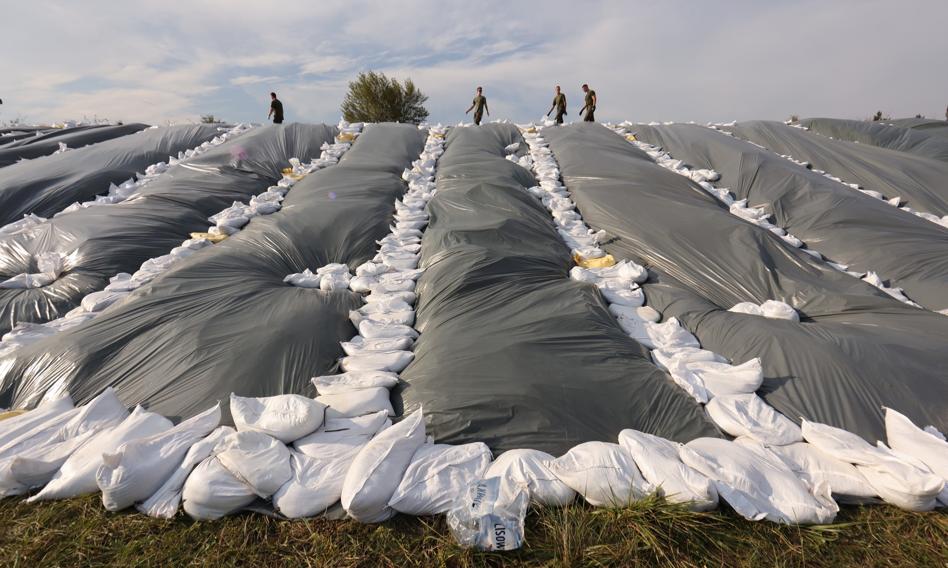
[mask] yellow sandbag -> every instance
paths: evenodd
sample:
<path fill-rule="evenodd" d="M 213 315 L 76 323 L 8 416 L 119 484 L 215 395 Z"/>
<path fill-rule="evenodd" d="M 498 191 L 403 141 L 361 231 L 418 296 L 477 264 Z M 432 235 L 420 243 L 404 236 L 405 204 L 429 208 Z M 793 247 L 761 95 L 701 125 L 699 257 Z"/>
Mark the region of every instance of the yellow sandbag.
<path fill-rule="evenodd" d="M 345 132 L 341 132 L 336 138 L 339 143 L 346 142 L 351 142 L 355 140 L 357 136 L 353 133 Z"/>
<path fill-rule="evenodd" d="M 0 412 L 0 422 L 7 419 L 14 418 L 28 411 L 24 409 L 20 409 L 18 410 L 13 410 L 2 412 Z"/>
<path fill-rule="evenodd" d="M 225 239 L 228 236 L 225 234 L 215 234 L 204 232 L 192 232 L 189 236 L 193 239 L 205 239 L 213 243 L 217 243 Z"/>
<path fill-rule="evenodd" d="M 585 268 L 604 268 L 612 266 L 616 264 L 614 257 L 609 253 L 602 257 L 589 259 L 584 258 L 578 254 L 574 254 L 573 259 L 576 265 Z"/>
<path fill-rule="evenodd" d="M 637 141 L 637 140 L 634 134 L 627 134 L 625 138 L 626 138 L 626 140 L 630 142 L 633 142 Z"/>

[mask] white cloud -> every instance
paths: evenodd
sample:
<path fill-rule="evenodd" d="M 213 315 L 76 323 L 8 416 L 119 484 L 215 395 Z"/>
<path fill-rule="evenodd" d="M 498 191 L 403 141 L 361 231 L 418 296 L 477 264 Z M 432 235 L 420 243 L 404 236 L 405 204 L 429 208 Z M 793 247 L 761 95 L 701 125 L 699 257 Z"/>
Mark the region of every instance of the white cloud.
<path fill-rule="evenodd" d="M 235 85 L 249 85 L 263 83 L 272 83 L 281 79 L 276 76 L 245 75 L 244 75 L 235 77 L 230 80 L 230 84 Z"/>

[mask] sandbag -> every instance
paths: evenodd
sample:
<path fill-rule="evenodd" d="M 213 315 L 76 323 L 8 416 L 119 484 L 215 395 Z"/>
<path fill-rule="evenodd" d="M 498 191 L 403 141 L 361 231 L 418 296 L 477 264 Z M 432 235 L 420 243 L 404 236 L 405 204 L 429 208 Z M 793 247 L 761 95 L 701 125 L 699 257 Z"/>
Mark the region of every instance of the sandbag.
<path fill-rule="evenodd" d="M 26 433 L 31 431 L 51 418 L 75 408 L 72 400 L 68 395 L 49 401 L 43 401 L 34 409 L 0 422 L 0 448 Z"/>
<path fill-rule="evenodd" d="M 531 503 L 544 506 L 565 506 L 571 503 L 576 497 L 576 492 L 561 480 L 547 467 L 547 463 L 555 458 L 551 455 L 541 451 L 529 449 L 515 449 L 506 451 L 498 457 L 487 469 L 484 478 L 497 477 L 512 480 L 525 485 L 528 489 Z"/>
<path fill-rule="evenodd" d="M 591 505 L 599 507 L 622 507 L 642 498 L 654 491 L 653 487 L 642 477 L 630 454 L 617 444 L 602 442 L 586 442 L 576 446 L 562 456 L 547 463 L 547 467 L 563 482 L 585 498 Z"/>
<path fill-rule="evenodd" d="M 99 433 L 85 445 L 70 456 L 46 487 L 27 502 L 55 499 L 62 499 L 95 492 L 99 489 L 96 480 L 96 473 L 103 461 L 103 454 L 113 452 L 125 442 L 146 437 L 163 432 L 173 427 L 172 423 L 162 416 L 145 410 L 138 405 L 128 417 L 115 427 Z"/>
<path fill-rule="evenodd" d="M 316 397 L 317 401 L 326 406 L 326 416 L 331 418 L 352 417 L 375 413 L 381 411 L 386 411 L 390 417 L 395 415 L 390 399 L 390 394 L 388 388 L 378 387 L 353 390 L 336 394 L 322 394 Z"/>
<path fill-rule="evenodd" d="M 182 491 L 185 482 L 192 471 L 198 464 L 214 454 L 222 450 L 224 440 L 237 431 L 230 427 L 224 426 L 217 428 L 208 436 L 192 445 L 182 461 L 157 491 L 146 500 L 136 505 L 137 510 L 147 515 L 158 518 L 170 519 L 174 517 L 181 503 Z"/>
<path fill-rule="evenodd" d="M 719 495 L 739 514 L 749 520 L 766 519 L 775 522 L 791 524 L 823 524 L 831 522 L 839 508 L 832 499 L 826 486 L 812 488 L 814 493 L 777 457 L 758 444 L 756 448 L 724 440 L 712 438 L 698 438 L 679 448 L 679 455 L 683 462 L 713 480 Z"/>
<path fill-rule="evenodd" d="M 357 521 L 367 523 L 381 522 L 394 515 L 394 510 L 388 506 L 388 502 L 394 493 L 416 450 L 424 443 L 425 433 L 422 412 L 418 410 L 397 424 L 380 433 L 360 450 L 346 475 L 341 498 L 342 505 L 349 515 Z"/>
<path fill-rule="evenodd" d="M 274 509 L 279 513 L 289 518 L 298 518 L 311 517 L 323 513 L 339 501 L 346 473 L 355 455 L 354 451 L 347 460 L 345 456 L 318 458 L 298 452 L 291 452 L 291 462 L 292 476 L 273 496 Z"/>
<path fill-rule="evenodd" d="M 341 458 L 354 459 L 356 452 L 377 433 L 391 426 L 387 410 L 352 418 L 327 418 L 322 428 L 311 434 L 294 442 L 293 446 L 297 451 L 318 459 Z"/>
<path fill-rule="evenodd" d="M 269 498 L 289 479 L 292 473 L 289 461 L 289 450 L 282 442 L 266 434 L 256 431 L 239 431 L 228 440 L 226 448 L 216 455 L 220 464 L 261 498 Z"/>
<path fill-rule="evenodd" d="M 184 511 L 193 518 L 199 520 L 215 520 L 236 512 L 257 499 L 256 493 L 221 464 L 216 456 L 210 456 L 196 466 L 185 481 L 182 492 L 182 502 Z"/>
<path fill-rule="evenodd" d="M 312 379 L 312 383 L 320 394 L 340 394 L 354 390 L 379 387 L 389 389 L 399 384 L 399 378 L 396 373 L 384 371 L 351 371 L 341 374 L 320 376 Z"/>
<path fill-rule="evenodd" d="M 948 444 L 943 437 L 939 438 L 935 434 L 917 427 L 910 419 L 894 410 L 886 407 L 885 414 L 886 434 L 889 446 L 894 450 L 908 455 L 924 463 L 935 474 L 948 481 Z"/>
<path fill-rule="evenodd" d="M 102 457 L 103 462 L 96 474 L 96 482 L 102 493 L 103 504 L 108 511 L 116 511 L 129 507 L 152 496 L 170 476 L 192 445 L 206 436 L 219 425 L 221 418 L 220 404 L 189 419 L 166 431 L 155 435 L 126 442 L 114 453 L 105 453 Z"/>
<path fill-rule="evenodd" d="M 393 350 L 391 351 L 385 351 L 362 353 L 355 355 L 342 358 L 340 362 L 343 370 L 347 372 L 352 371 L 369 371 L 376 370 L 394 372 L 396 373 L 402 371 L 414 359 L 414 352 L 403 350 Z"/>
<path fill-rule="evenodd" d="M 426 444 L 418 449 L 388 504 L 393 509 L 402 513 L 418 516 L 434 515 L 447 512 L 453 503 L 460 500 L 472 483 L 481 478 L 491 462 L 492 455 L 485 443 L 471 443 L 456 446 L 440 444 Z"/>
<path fill-rule="evenodd" d="M 669 502 L 686 504 L 690 510 L 701 511 L 715 509 L 718 503 L 718 496 L 713 482 L 706 476 L 683 463 L 679 456 L 679 444 L 647 433 L 626 429 L 619 433 L 619 444 L 631 456 L 645 480 L 658 490 Z"/>
<path fill-rule="evenodd" d="M 464 497 L 458 500 L 448 512 L 446 521 L 457 542 L 462 546 L 492 551 L 514 550 L 522 545 L 524 533 L 524 519 L 530 503 L 530 493 L 525 483 L 515 483 L 499 477 L 490 477 L 478 481 L 466 488 Z"/>
<path fill-rule="evenodd" d="M 257 398 L 240 397 L 231 393 L 230 406 L 235 426 L 239 432 L 252 431 L 264 433 L 285 443 L 289 443 L 314 431 L 322 424 L 325 413 L 325 405 L 315 400 L 296 394 L 288 394 Z"/>
<path fill-rule="evenodd" d="M 802 432 L 805 439 L 823 452 L 853 464 L 879 496 L 886 502 L 906 510 L 915 511 L 924 511 L 933 509 L 936 505 L 936 501 L 945 484 L 944 480 L 930 471 L 924 470 L 903 460 L 884 447 L 874 447 L 860 437 L 844 430 L 826 425 L 803 420 Z"/>
<path fill-rule="evenodd" d="M 802 441 L 801 428 L 786 417 L 776 411 L 758 396 L 752 393 L 720 396 L 714 398 L 705 406 L 708 414 L 719 428 L 735 437 L 746 436 L 769 445 L 784 445 Z"/>
<path fill-rule="evenodd" d="M 94 431 L 89 431 L 64 441 L 41 446 L 23 451 L 16 456 L 0 460 L 0 497 L 4 497 L 24 494 L 33 488 L 42 486 L 48 483 L 66 460 L 80 447 L 92 438 L 98 432 Z"/>
<path fill-rule="evenodd" d="M 801 442 L 787 445 L 768 447 L 772 452 L 783 460 L 787 466 L 812 488 L 820 484 L 826 484 L 837 501 L 853 503 L 872 502 L 876 494 L 863 475 L 852 465 L 823 452 L 811 444 Z M 741 438 L 736 441 L 741 444 Z"/>

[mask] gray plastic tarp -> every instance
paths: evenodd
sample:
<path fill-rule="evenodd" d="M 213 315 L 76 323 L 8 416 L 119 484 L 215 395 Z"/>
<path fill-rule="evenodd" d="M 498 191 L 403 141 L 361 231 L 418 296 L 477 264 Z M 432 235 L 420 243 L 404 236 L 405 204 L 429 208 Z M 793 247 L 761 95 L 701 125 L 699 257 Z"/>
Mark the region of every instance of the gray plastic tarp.
<path fill-rule="evenodd" d="M 593 229 L 605 229 L 612 240 L 603 247 L 617 258 L 630 258 L 649 267 L 654 279 L 644 286 L 648 302 L 666 317 L 675 316 L 708 348 L 738 363 L 760 356 L 766 379 L 760 393 L 773 407 L 795 421 L 802 417 L 851 430 L 870 440 L 884 439 L 882 405 L 890 406 L 920 423 L 948 429 L 948 349 L 948 317 L 903 304 L 860 280 L 840 272 L 781 241 L 777 235 L 735 217 L 691 180 L 659 166 L 623 139 L 602 126 L 581 124 L 544 130 L 580 212 Z M 787 302 L 801 313 L 801 322 L 770 319 L 725 311 L 740 301 L 761 302 L 771 299 Z"/>
<path fill-rule="evenodd" d="M 65 144 L 70 150 L 109 140 L 137 132 L 146 129 L 149 125 L 138 123 L 121 125 L 87 126 L 56 130 L 43 134 L 18 140 L 0 147 L 0 167 L 7 166 L 24 159 L 31 159 L 52 154 L 60 149 L 60 144 Z"/>
<path fill-rule="evenodd" d="M 504 146 L 523 140 L 514 125 L 493 124 L 451 130 L 437 169 L 438 193 L 429 204 L 430 223 L 424 234 L 421 263 L 425 270 L 417 285 L 418 300 L 416 326 L 422 334 L 415 345 L 415 361 L 401 373 L 406 385 L 401 395 L 406 412 L 423 406 L 429 430 L 440 443 L 484 442 L 496 451 L 527 447 L 559 455 L 578 443 L 593 440 L 614 441 L 622 428 L 633 428 L 677 440 L 719 435 L 700 407 L 651 362 L 646 350 L 623 333 L 595 287 L 568 279 L 571 255 L 555 230 L 548 212 L 525 188 L 537 184 L 530 172 L 504 158 Z"/>
<path fill-rule="evenodd" d="M 62 214 L 17 234 L 0 238 L 0 281 L 22 273 L 36 272 L 36 259 L 43 253 L 56 252 L 66 257 L 64 273 L 48 286 L 30 289 L 0 289 L 0 335 L 21 322 L 45 322 L 63 315 L 76 306 L 86 294 L 104 288 L 111 277 L 120 272 L 133 272 L 147 259 L 167 253 L 195 231 L 206 231 L 209 225 L 208 218 L 238 201 L 244 202 L 278 182 L 291 157 L 307 161 L 320 155 L 320 145 L 334 141 L 335 129 L 324 125 L 287 124 L 260 127 L 176 166 L 142 188 L 135 197 L 114 205 L 98 205 Z"/>
<path fill-rule="evenodd" d="M 929 309 L 940 310 L 948 308 L 948 229 L 898 210 L 887 203 L 866 195 L 799 166 L 767 150 L 701 126 L 682 124 L 665 126 L 636 125 L 631 128 L 642 141 L 661 146 L 673 156 L 694 167 L 714 169 L 723 176 L 716 186 L 728 188 L 738 199 L 747 199 L 750 206 L 765 206 L 774 216 L 774 222 L 834 262 L 848 265 L 852 271 L 875 271 L 891 285 L 904 288 L 909 297 Z"/>
<path fill-rule="evenodd" d="M 809 162 L 814 168 L 826 171 L 848 183 L 856 183 L 866 189 L 880 192 L 887 198 L 900 197 L 903 203 L 915 210 L 940 216 L 948 215 L 948 163 L 932 159 L 915 156 L 898 151 L 845 141 L 834 140 L 777 122 L 767 121 L 749 121 L 722 128 L 741 138 L 761 145 L 781 155 L 789 155 L 795 159 Z"/>
<path fill-rule="evenodd" d="M 108 193 L 110 184 L 120 184 L 142 172 L 149 166 L 158 162 L 167 162 L 169 155 L 177 156 L 179 152 L 192 148 L 212 139 L 219 133 L 218 127 L 207 125 L 188 125 L 149 129 L 64 153 L 42 157 L 0 168 L 0 226 L 17 220 L 30 213 L 47 217 L 64 209 L 75 202 L 89 200 L 100 194 Z"/>
<path fill-rule="evenodd" d="M 216 245 L 201 250 L 93 320 L 19 350 L 11 359 L 0 361 L 1 405 L 31 403 L 51 385 L 62 384 L 79 404 L 112 385 L 126 404 L 145 403 L 153 410 L 172 417 L 186 417 L 206 409 L 232 392 L 245 396 L 264 396 L 285 393 L 313 393 L 309 378 L 332 371 L 342 351 L 339 342 L 349 340 L 356 332 L 347 316 L 363 302 L 357 294 L 347 291 L 328 292 L 291 286 L 283 282 L 284 276 L 331 262 L 349 262 L 351 267 L 375 256 L 375 240 L 385 235 L 394 211 L 394 200 L 407 189 L 400 173 L 422 152 L 424 133 L 409 125 L 377 125 L 368 127 L 338 164 L 309 175 L 291 189 L 279 212 L 254 218 L 242 231 Z"/>
<path fill-rule="evenodd" d="M 825 118 L 801 119 L 800 124 L 815 133 L 837 139 L 861 143 L 900 151 L 924 157 L 948 161 L 948 138 L 934 134 L 935 129 L 915 128 L 906 128 L 886 123 Z"/>

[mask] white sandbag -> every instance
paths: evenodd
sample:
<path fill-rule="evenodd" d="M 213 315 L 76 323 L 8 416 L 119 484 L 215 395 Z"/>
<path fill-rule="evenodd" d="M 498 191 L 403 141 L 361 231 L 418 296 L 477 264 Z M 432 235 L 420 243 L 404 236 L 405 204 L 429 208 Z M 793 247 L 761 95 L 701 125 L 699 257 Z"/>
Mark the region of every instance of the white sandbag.
<path fill-rule="evenodd" d="M 679 457 L 679 444 L 647 433 L 626 429 L 619 433 L 619 443 L 632 457 L 643 477 L 647 482 L 660 491 L 669 502 L 686 504 L 690 510 L 701 511 L 717 508 L 718 496 L 714 484 L 707 476 L 684 464 Z"/>
<path fill-rule="evenodd" d="M 804 438 L 823 452 L 853 464 L 879 496 L 886 502 L 906 510 L 917 511 L 926 511 L 934 508 L 939 494 L 944 489 L 945 481 L 930 471 L 924 470 L 907 462 L 886 449 L 873 446 L 855 434 L 823 424 L 815 423 L 803 420 L 802 430 Z"/>
<path fill-rule="evenodd" d="M 362 353 L 357 355 L 344 357 L 340 361 L 342 369 L 347 372 L 352 371 L 370 371 L 374 370 L 395 372 L 398 373 L 407 367 L 414 357 L 414 353 L 410 351 L 400 350 L 389 351 Z"/>
<path fill-rule="evenodd" d="M 339 501 L 346 473 L 357 452 L 355 449 L 348 457 L 342 456 L 316 458 L 299 452 L 291 452 L 291 460 L 292 476 L 273 496 L 274 509 L 279 513 L 289 518 L 302 518 L 315 516 L 323 513 Z"/>
<path fill-rule="evenodd" d="M 89 312 L 98 312 L 110 306 L 118 301 L 128 295 L 128 292 L 110 291 L 93 292 L 84 296 L 81 302 L 82 308 Z"/>
<path fill-rule="evenodd" d="M 394 515 L 394 510 L 388 506 L 388 502 L 396 489 L 415 452 L 424 442 L 425 437 L 424 422 L 421 409 L 395 425 L 383 431 L 365 445 L 357 455 L 346 475 L 341 498 L 342 505 L 351 517 L 360 522 L 367 523 L 381 522 Z"/>
<path fill-rule="evenodd" d="M 352 418 L 327 418 L 322 428 L 311 434 L 294 442 L 294 449 L 311 457 L 322 459 L 347 459 L 351 461 L 360 448 L 379 432 L 391 426 L 391 421 L 386 410 L 375 413 Z"/>
<path fill-rule="evenodd" d="M 625 506 L 648 495 L 655 490 L 641 475 L 631 456 L 617 444 L 601 442 L 587 442 L 575 446 L 562 456 L 547 463 L 547 467 L 562 481 L 584 497 L 591 505 L 599 507 L 620 507 Z"/>
<path fill-rule="evenodd" d="M 77 408 L 72 408 L 60 414 L 47 417 L 45 421 L 35 425 L 35 427 L 21 433 L 17 436 L 13 437 L 0 447 L 0 459 L 13 457 L 28 449 L 58 442 L 66 439 L 60 433 L 70 421 L 81 411 Z"/>
<path fill-rule="evenodd" d="M 645 301 L 644 292 L 640 289 L 600 287 L 599 288 L 602 296 L 610 303 L 634 307 L 638 307 L 643 305 Z"/>
<path fill-rule="evenodd" d="M 758 316 L 764 316 L 763 311 L 758 304 L 751 302 L 741 302 L 728 309 L 729 312 L 746 314 Z"/>
<path fill-rule="evenodd" d="M 410 291 L 392 292 L 381 292 L 377 290 L 373 290 L 373 292 L 363 298 L 367 305 L 379 302 L 389 301 L 395 299 L 399 299 L 408 303 L 413 304 L 416 299 L 415 293 Z"/>
<path fill-rule="evenodd" d="M 320 284 L 321 276 L 318 276 L 308 269 L 305 269 L 304 272 L 289 274 L 282 281 L 293 286 L 304 288 L 319 288 Z"/>
<path fill-rule="evenodd" d="M 681 362 L 687 364 L 698 362 L 716 362 L 725 363 L 728 361 L 721 356 L 711 351 L 690 347 L 684 348 L 660 349 L 654 349 L 650 353 L 652 359 L 658 367 L 664 370 L 668 370 L 669 366 L 674 362 Z"/>
<path fill-rule="evenodd" d="M 34 409 L 9 419 L 0 421 L 0 447 L 7 445 L 21 436 L 33 430 L 50 419 L 60 415 L 74 408 L 73 399 L 66 395 L 49 401 L 44 400 Z"/>
<path fill-rule="evenodd" d="M 96 480 L 96 473 L 102 462 L 103 454 L 115 451 L 119 446 L 128 441 L 149 436 L 163 432 L 173 427 L 172 423 L 162 416 L 145 410 L 139 405 L 128 417 L 115 427 L 101 432 L 70 456 L 46 487 L 37 494 L 30 498 L 28 502 L 56 499 L 62 499 L 95 492 L 99 489 Z"/>
<path fill-rule="evenodd" d="M 399 383 L 399 378 L 397 374 L 389 371 L 352 371 L 341 374 L 320 376 L 312 379 L 313 384 L 320 395 L 343 394 L 353 390 L 376 388 L 382 388 L 391 389 Z"/>
<path fill-rule="evenodd" d="M 413 324 L 415 319 L 415 314 L 413 310 L 408 310 L 384 312 L 380 311 L 368 314 L 365 313 L 361 310 L 354 310 L 349 313 L 350 320 L 357 329 L 363 320 L 370 320 L 382 324 L 400 324 L 409 326 Z"/>
<path fill-rule="evenodd" d="M 362 293 L 368 293 L 378 284 L 378 280 L 376 278 L 368 276 L 358 276 L 349 280 L 349 287 L 353 292 Z"/>
<path fill-rule="evenodd" d="M 442 444 L 426 444 L 418 449 L 388 504 L 393 509 L 401 513 L 419 516 L 435 515 L 447 512 L 453 503 L 460 499 L 471 484 L 482 477 L 492 459 L 491 453 L 486 444 L 478 442 L 455 446 Z"/>
<path fill-rule="evenodd" d="M 852 503 L 865 502 L 875 497 L 876 493 L 862 474 L 852 465 L 823 452 L 811 444 L 801 442 L 782 446 L 770 446 L 770 450 L 784 461 L 787 466 L 811 487 L 826 483 L 835 498 L 839 501 Z"/>
<path fill-rule="evenodd" d="M 217 452 L 222 450 L 224 440 L 237 431 L 231 427 L 223 426 L 217 428 L 208 436 L 192 445 L 181 462 L 176 467 L 172 473 L 156 492 L 144 501 L 135 506 L 139 511 L 151 517 L 169 519 L 176 515 L 181 502 L 183 486 L 191 472 L 198 464 Z"/>
<path fill-rule="evenodd" d="M 754 358 L 740 365 L 733 365 L 716 361 L 694 361 L 684 362 L 679 359 L 672 365 L 677 369 L 683 369 L 697 376 L 701 383 L 711 396 L 754 393 L 761 385 L 763 381 L 763 373 L 760 358 Z"/>
<path fill-rule="evenodd" d="M 350 356 L 368 353 L 384 351 L 409 350 L 413 343 L 411 339 L 406 337 L 398 338 L 388 338 L 366 339 L 360 335 L 357 335 L 348 342 L 342 342 L 341 345 L 345 353 Z"/>
<path fill-rule="evenodd" d="M 781 319 L 799 322 L 799 315 L 795 309 L 788 304 L 780 301 L 772 300 L 767 300 L 760 305 L 763 317 L 774 319 Z"/>
<path fill-rule="evenodd" d="M 211 456 L 197 465 L 185 481 L 182 491 L 182 502 L 184 511 L 193 518 L 199 520 L 215 520 L 238 511 L 255 500 L 257 496 L 255 492 L 223 466 L 216 456 Z"/>
<path fill-rule="evenodd" d="M 385 411 L 390 417 L 395 415 L 391 403 L 389 389 L 382 387 L 372 387 L 331 394 L 322 394 L 315 399 L 326 407 L 326 418 L 334 418 L 355 417 Z"/>
<path fill-rule="evenodd" d="M 490 551 L 514 550 L 522 546 L 524 535 L 524 521 L 530 502 L 529 491 L 525 483 L 515 483 L 501 477 L 490 477 L 478 481 L 466 488 L 464 496 L 456 501 L 447 514 L 446 521 L 453 535 L 460 545 Z"/>
<path fill-rule="evenodd" d="M 291 476 L 289 460 L 289 450 L 281 441 L 259 431 L 238 431 L 228 443 L 226 448 L 216 456 L 223 467 L 248 486 L 256 494 L 262 498 L 268 498 L 280 488 Z"/>
<path fill-rule="evenodd" d="M 95 435 L 97 431 L 88 431 L 84 433 L 61 442 L 34 447 L 21 452 L 16 456 L 0 459 L 0 497 L 21 495 L 36 487 L 40 487 L 48 483 L 66 460 L 73 453 Z"/>
<path fill-rule="evenodd" d="M 170 476 L 193 444 L 206 436 L 220 424 L 221 410 L 219 404 L 206 411 L 182 422 L 173 428 L 155 435 L 126 442 L 113 453 L 103 453 L 102 464 L 96 472 L 96 482 L 102 493 L 103 504 L 108 511 L 117 511 L 129 507 L 152 496 Z"/>
<path fill-rule="evenodd" d="M 775 410 L 755 393 L 718 396 L 712 399 L 706 406 L 707 413 L 718 427 L 734 437 L 743 436 L 749 437 L 768 445 L 785 445 L 799 442 L 803 439 L 800 427 Z"/>
<path fill-rule="evenodd" d="M 661 317 L 655 310 L 649 307 L 643 306 L 636 307 L 613 303 L 609 305 L 609 310 L 615 317 L 621 328 L 631 337 L 637 341 L 642 342 L 651 343 L 649 336 L 645 329 L 646 322 L 655 322 Z"/>
<path fill-rule="evenodd" d="M 512 480 L 526 485 L 529 490 L 530 497 L 532 504 L 547 506 L 566 506 L 575 499 L 576 493 L 567 485 L 558 479 L 549 469 L 546 464 L 555 458 L 551 455 L 538 450 L 526 449 L 515 449 L 506 451 L 497 458 L 487 469 L 484 478 L 498 477 L 508 480 Z"/>
<path fill-rule="evenodd" d="M 264 433 L 286 443 L 291 442 L 314 431 L 322 424 L 325 413 L 325 405 L 320 402 L 300 395 L 290 394 L 256 398 L 237 396 L 231 393 L 230 408 L 234 423 L 238 431 L 255 431 Z"/>
<path fill-rule="evenodd" d="M 713 438 L 698 438 L 679 448 L 679 455 L 683 462 L 713 480 L 720 497 L 727 501 L 738 514 L 749 520 L 766 519 L 775 522 L 794 524 L 823 524 L 831 522 L 839 508 L 829 495 L 829 487 L 813 487 L 815 494 L 775 455 L 765 456 L 766 449 L 759 445 L 758 452 L 746 445 Z"/>
<path fill-rule="evenodd" d="M 890 408 L 885 408 L 885 416 L 886 434 L 889 446 L 894 450 L 908 455 L 922 462 L 935 474 L 948 481 L 948 444 L 943 437 L 939 437 L 932 433 L 917 427 L 911 420 L 902 414 Z"/>
<path fill-rule="evenodd" d="M 677 318 L 673 317 L 663 323 L 656 323 L 648 322 L 644 324 L 647 336 L 646 340 L 639 342 L 651 349 L 658 348 L 666 349 L 690 347 L 695 348 L 700 348 L 700 344 L 696 338 L 680 324 Z"/>
<path fill-rule="evenodd" d="M 408 337 L 415 340 L 418 336 L 418 332 L 409 326 L 401 324 L 385 324 L 376 322 L 372 320 L 363 320 L 359 325 L 359 331 L 361 335 L 367 339 Z"/>

